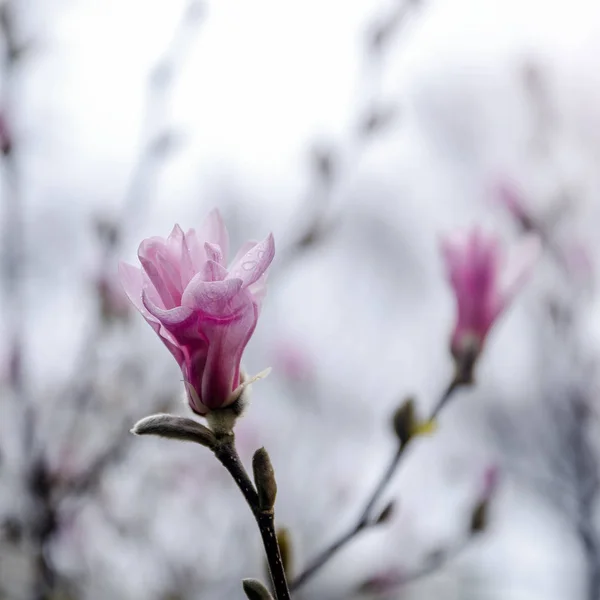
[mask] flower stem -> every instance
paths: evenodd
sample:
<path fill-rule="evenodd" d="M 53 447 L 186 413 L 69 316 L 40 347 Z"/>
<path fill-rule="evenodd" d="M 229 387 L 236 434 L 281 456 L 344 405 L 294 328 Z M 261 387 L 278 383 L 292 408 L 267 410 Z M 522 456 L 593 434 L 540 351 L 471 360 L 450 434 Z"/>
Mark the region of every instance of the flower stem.
<path fill-rule="evenodd" d="M 380 499 L 388 484 L 400 464 L 412 437 L 407 442 L 399 444 L 391 461 L 371 494 L 356 523 L 313 559 L 308 565 L 290 584 L 290 590 L 295 591 L 303 585 L 317 572 L 328 563 L 331 558 L 357 536 L 360 532 L 376 523 L 372 516 L 373 509 Z M 462 384 L 455 377 L 447 387 L 431 413 L 428 420 L 433 422 L 454 392 Z"/>
<path fill-rule="evenodd" d="M 233 433 L 220 438 L 219 442 L 214 451 L 215 455 L 224 467 L 228 470 L 247 502 L 256 520 L 263 542 L 275 595 L 277 600 L 290 600 L 290 596 L 283 563 L 277 539 L 274 520 L 274 509 L 261 509 L 258 494 L 243 465 L 235 447 L 235 442 Z"/>

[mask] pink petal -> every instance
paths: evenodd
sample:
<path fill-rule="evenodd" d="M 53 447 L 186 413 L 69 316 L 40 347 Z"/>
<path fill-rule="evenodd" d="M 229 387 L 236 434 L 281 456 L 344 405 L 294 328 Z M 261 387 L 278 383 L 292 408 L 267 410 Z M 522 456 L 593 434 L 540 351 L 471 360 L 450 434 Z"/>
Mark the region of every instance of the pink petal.
<path fill-rule="evenodd" d="M 265 296 L 267 292 L 267 273 L 265 273 L 253 284 L 247 287 L 248 292 L 252 295 L 254 302 L 260 307 Z"/>
<path fill-rule="evenodd" d="M 186 289 L 182 297 L 182 304 L 187 308 L 201 311 L 210 315 L 229 316 L 238 309 L 232 302 L 243 286 L 241 279 L 229 279 L 222 281 L 206 281 L 202 278 L 202 274 L 198 274 L 192 280 Z"/>
<path fill-rule="evenodd" d="M 134 266 L 124 262 L 120 262 L 118 266 L 119 279 L 124 290 L 129 299 L 136 308 L 141 312 L 146 312 L 142 302 L 143 274 L 140 268 Z"/>
<path fill-rule="evenodd" d="M 244 242 L 235 255 L 231 263 L 232 267 L 238 263 L 250 250 L 256 246 L 260 242 L 253 240 L 249 240 L 251 241 Z"/>
<path fill-rule="evenodd" d="M 191 260 L 194 272 L 198 272 L 202 267 L 207 258 L 203 243 L 200 240 L 197 233 L 194 229 L 190 229 L 185 235 L 186 246 L 187 246 Z"/>
<path fill-rule="evenodd" d="M 152 291 L 147 285 L 142 292 L 142 301 L 144 306 L 152 316 L 168 329 L 184 324 L 193 314 L 193 310 L 185 306 L 178 306 L 171 309 L 165 309 L 157 305 L 152 297 Z"/>
<path fill-rule="evenodd" d="M 142 242 L 138 250 L 138 257 L 145 271 L 156 290 L 163 304 L 163 308 L 169 309 L 175 307 L 180 303 L 181 290 L 181 277 L 180 268 L 175 257 L 172 256 L 165 242 L 162 238 L 150 238 Z"/>
<path fill-rule="evenodd" d="M 180 366 L 180 367 L 184 364 L 185 356 L 183 352 L 172 335 L 161 323 L 157 321 L 151 316 L 145 319 L 172 354 Z"/>
<path fill-rule="evenodd" d="M 199 238 L 205 242 L 209 242 L 219 246 L 223 255 L 224 264 L 227 264 L 227 259 L 229 247 L 229 238 L 227 230 L 218 209 L 213 209 L 207 217 L 199 233 Z"/>
<path fill-rule="evenodd" d="M 202 268 L 199 273 L 204 281 L 221 281 L 225 279 L 228 274 L 227 270 L 223 266 L 212 260 L 207 260 L 204 264 Z"/>
<path fill-rule="evenodd" d="M 179 291 L 183 291 L 195 273 L 194 268 L 184 232 L 177 223 L 168 238 L 167 243 L 169 250 L 179 267 L 179 272 L 180 278 L 178 287 Z"/>
<path fill-rule="evenodd" d="M 138 268 L 123 262 L 119 263 L 119 276 L 124 289 L 129 298 L 152 328 L 159 336 L 165 345 L 173 355 L 181 366 L 183 359 L 183 353 L 179 348 L 174 338 L 148 310 L 144 304 L 142 297 L 143 279 L 143 272 Z"/>
<path fill-rule="evenodd" d="M 204 376 L 202 380 L 202 391 L 201 395 L 203 403 L 210 408 L 222 407 L 224 401 L 239 384 L 239 367 L 243 351 L 255 328 L 258 316 L 256 306 L 251 304 L 233 321 L 229 324 L 225 325 L 218 324 L 208 325 L 205 329 L 210 341 Z"/>
<path fill-rule="evenodd" d="M 212 260 L 220 265 L 224 265 L 223 258 L 223 254 L 219 245 L 213 244 L 209 242 L 205 242 L 204 247 L 206 255 L 208 260 Z"/>
<path fill-rule="evenodd" d="M 243 283 L 243 287 L 247 287 L 257 281 L 264 273 L 274 258 L 275 251 L 274 240 L 271 233 L 266 239 L 252 248 L 231 267 L 229 277 L 234 278 L 239 278 Z"/>

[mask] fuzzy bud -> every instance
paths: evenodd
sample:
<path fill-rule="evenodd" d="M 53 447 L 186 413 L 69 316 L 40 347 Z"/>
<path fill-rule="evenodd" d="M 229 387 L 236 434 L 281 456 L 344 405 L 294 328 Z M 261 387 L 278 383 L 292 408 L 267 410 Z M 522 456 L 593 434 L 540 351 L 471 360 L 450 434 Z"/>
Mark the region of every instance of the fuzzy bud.
<path fill-rule="evenodd" d="M 406 445 L 409 442 L 413 435 L 417 425 L 415 414 L 415 406 L 413 398 L 407 398 L 404 402 L 395 412 L 393 416 L 393 425 L 396 435 L 402 446 Z"/>
<path fill-rule="evenodd" d="M 266 587 L 258 580 L 249 578 L 243 580 L 243 588 L 245 593 L 248 600 L 273 600 L 272 596 Z"/>
<path fill-rule="evenodd" d="M 146 417 L 137 422 L 131 431 L 136 435 L 155 435 L 167 438 L 194 442 L 212 449 L 216 446 L 217 441 L 213 432 L 203 425 L 191 419 L 167 414 L 159 414 Z"/>
<path fill-rule="evenodd" d="M 253 469 L 254 479 L 257 489 L 259 500 L 261 510 L 272 510 L 276 501 L 277 487 L 274 472 L 269 455 L 264 447 L 257 450 L 254 455 L 252 463 Z"/>

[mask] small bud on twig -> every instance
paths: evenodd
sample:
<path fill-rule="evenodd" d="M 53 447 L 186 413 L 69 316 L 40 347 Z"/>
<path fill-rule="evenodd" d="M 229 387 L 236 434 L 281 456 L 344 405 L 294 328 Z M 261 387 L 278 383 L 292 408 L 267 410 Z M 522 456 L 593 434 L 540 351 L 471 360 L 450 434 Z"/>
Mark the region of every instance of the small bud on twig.
<path fill-rule="evenodd" d="M 470 530 L 471 535 L 475 535 L 482 532 L 486 529 L 488 520 L 488 512 L 489 500 L 485 499 L 477 503 L 471 515 Z"/>
<path fill-rule="evenodd" d="M 266 587 L 258 580 L 249 578 L 243 580 L 243 588 L 247 598 L 250 600 L 273 600 L 272 596 Z"/>
<path fill-rule="evenodd" d="M 268 453 L 264 447 L 257 450 L 254 455 L 252 464 L 253 468 L 254 479 L 259 497 L 259 502 L 261 510 L 270 510 L 274 507 L 277 491 L 277 486 L 273 468 Z"/>
<path fill-rule="evenodd" d="M 406 445 L 412 437 L 416 427 L 414 398 L 408 398 L 395 412 L 393 416 L 393 424 L 394 430 L 402 446 Z"/>
<path fill-rule="evenodd" d="M 216 446 L 217 441 L 213 432 L 203 425 L 191 419 L 167 414 L 159 414 L 146 417 L 137 422 L 131 431 L 136 435 L 156 435 L 162 437 L 194 442 L 212 449 Z"/>

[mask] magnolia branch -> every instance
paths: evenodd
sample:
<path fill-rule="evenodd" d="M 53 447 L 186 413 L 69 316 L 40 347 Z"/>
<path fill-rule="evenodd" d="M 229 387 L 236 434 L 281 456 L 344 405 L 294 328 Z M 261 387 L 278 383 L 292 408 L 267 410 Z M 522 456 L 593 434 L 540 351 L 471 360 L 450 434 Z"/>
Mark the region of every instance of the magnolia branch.
<path fill-rule="evenodd" d="M 131 431 L 137 435 L 156 435 L 167 438 L 193 442 L 209 448 L 232 477 L 247 503 L 255 519 L 260 532 L 268 564 L 276 600 L 290 600 L 290 593 L 288 587 L 285 570 L 275 528 L 274 509 L 277 487 L 273 470 L 268 453 L 262 448 L 256 451 L 253 458 L 254 484 L 244 467 L 235 445 L 235 437 L 232 428 L 239 413 L 235 409 L 223 408 L 209 413 L 208 419 L 213 428 L 208 428 L 194 420 L 166 414 L 149 416 L 137 423 Z M 245 590 L 248 583 L 244 582 Z"/>
<path fill-rule="evenodd" d="M 334 555 L 349 543 L 364 530 L 377 525 L 381 522 L 380 515 L 373 515 L 373 510 L 380 500 L 382 495 L 401 463 L 412 440 L 416 437 L 414 429 L 415 423 L 414 416 L 410 407 L 411 415 L 402 414 L 401 419 L 395 418 L 395 425 L 399 440 L 399 444 L 392 459 L 367 501 L 356 523 L 313 559 L 308 565 L 290 584 L 290 588 L 293 592 L 301 587 L 330 561 Z M 458 379 L 453 378 L 429 416 L 426 423 L 433 423 L 454 392 L 462 384 Z"/>

